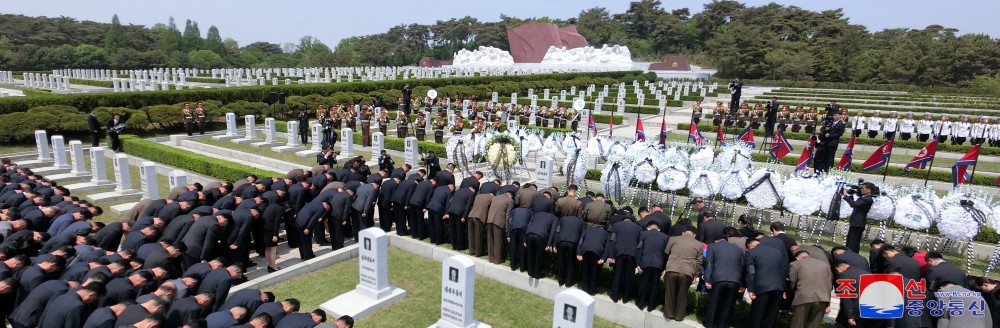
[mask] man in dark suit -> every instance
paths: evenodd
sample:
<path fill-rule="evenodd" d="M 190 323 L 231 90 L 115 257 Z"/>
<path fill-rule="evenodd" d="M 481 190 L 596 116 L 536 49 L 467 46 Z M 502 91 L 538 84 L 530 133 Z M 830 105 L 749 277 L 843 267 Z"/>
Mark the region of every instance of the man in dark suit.
<path fill-rule="evenodd" d="M 493 197 L 488 210 L 488 215 L 486 219 L 488 252 L 490 262 L 496 264 L 502 264 L 504 261 L 503 247 L 505 242 L 505 234 L 510 214 L 515 205 L 513 197 L 514 193 L 509 192 Z"/>
<path fill-rule="evenodd" d="M 798 251 L 795 255 L 796 260 L 790 265 L 789 276 L 790 285 L 795 294 L 791 303 L 793 315 L 791 322 L 791 327 L 818 327 L 822 322 L 824 314 L 829 307 L 831 290 L 833 290 L 833 279 L 830 266 L 828 261 L 813 258 L 805 251 Z"/>
<path fill-rule="evenodd" d="M 577 253 L 577 247 L 583 233 L 586 228 L 586 223 L 581 219 L 575 216 L 564 216 L 559 220 L 556 233 L 552 235 L 550 243 L 552 252 L 556 254 L 557 260 L 556 271 L 557 280 L 560 286 L 574 286 L 576 279 L 575 279 L 578 266 L 573 259 Z M 574 202 L 577 199 L 571 197 Z"/>
<path fill-rule="evenodd" d="M 534 213 L 544 212 L 549 213 L 555 213 L 555 203 L 553 199 L 552 200 L 553 195 L 547 191 L 536 197 L 532 201 L 530 207 Z"/>
<path fill-rule="evenodd" d="M 243 275 L 243 270 L 239 264 L 234 264 L 227 267 L 213 270 L 206 274 L 199 285 L 197 294 L 210 292 L 216 295 L 228 295 L 234 280 L 238 279 Z M 214 311 L 220 310 L 227 298 L 223 297 L 216 297 L 212 309 Z"/>
<path fill-rule="evenodd" d="M 354 238 L 357 240 L 359 231 L 374 226 L 374 212 L 375 204 L 379 195 L 379 184 L 381 180 L 377 182 L 373 182 L 362 184 L 355 193 L 355 198 L 352 204 L 352 222 Z"/>
<path fill-rule="evenodd" d="M 833 119 L 828 130 L 824 134 L 819 136 L 819 141 L 817 145 L 818 150 L 816 156 L 817 161 L 815 166 L 816 170 L 821 172 L 829 170 L 833 166 L 835 153 L 839 145 L 840 137 L 844 134 L 846 126 L 842 119 L 842 115 L 838 112 L 833 115 Z"/>
<path fill-rule="evenodd" d="M 665 318 L 672 318 L 678 321 L 683 321 L 686 316 L 687 301 L 689 288 L 703 261 L 702 250 L 702 244 L 696 239 L 693 231 L 687 230 L 679 236 L 671 237 L 665 246 L 666 264 L 664 280 L 665 294 L 663 312 Z"/>
<path fill-rule="evenodd" d="M 232 214 L 228 211 L 220 211 L 213 217 L 207 217 L 197 220 L 186 233 L 181 241 L 187 248 L 184 258 L 184 268 L 190 267 L 193 264 L 205 260 L 210 259 L 216 246 L 218 241 L 221 239 L 224 228 L 232 218 Z"/>
<path fill-rule="evenodd" d="M 930 292 L 935 292 L 939 290 L 941 286 L 948 282 L 965 287 L 967 284 L 967 277 L 964 271 L 960 269 L 953 264 L 944 260 L 941 253 L 934 251 L 926 252 L 925 258 L 928 266 L 925 276 L 927 281 L 927 290 Z"/>
<path fill-rule="evenodd" d="M 639 221 L 640 226 L 645 227 L 651 223 L 655 223 L 663 234 L 669 235 L 669 231 L 671 227 L 671 219 L 663 211 L 661 206 L 657 205 L 654 205 L 649 208 L 651 212 L 644 217 Z"/>
<path fill-rule="evenodd" d="M 326 321 L 326 312 L 320 309 L 317 309 L 309 313 L 291 313 L 286 315 L 281 321 L 274 325 L 275 328 L 311 328 Z"/>
<path fill-rule="evenodd" d="M 774 128 L 776 121 L 779 108 L 779 104 L 776 97 L 772 97 L 772 99 L 767 103 L 765 117 L 766 117 L 765 126 L 765 137 L 774 137 Z"/>
<path fill-rule="evenodd" d="M 548 212 L 537 212 L 532 215 L 525 232 L 525 242 L 521 245 L 525 250 L 525 260 L 527 271 L 530 277 L 540 279 L 545 276 L 543 263 L 545 251 L 552 248 L 550 242 L 552 237 L 556 234 L 559 219 L 553 214 Z"/>
<path fill-rule="evenodd" d="M 510 259 L 510 264 L 511 270 L 524 272 L 527 271 L 525 238 L 526 230 L 532 218 L 532 211 L 527 208 L 514 208 L 510 213 L 510 219 L 507 225 L 506 236 L 509 247 L 508 252 Z"/>
<path fill-rule="evenodd" d="M 101 298 L 99 306 L 108 306 L 122 302 L 126 300 L 135 300 L 139 290 L 144 287 L 148 283 L 154 282 L 155 276 L 149 271 L 135 271 L 127 277 L 113 279 L 106 284 L 107 291 Z"/>
<path fill-rule="evenodd" d="M 731 93 L 731 98 L 729 115 L 736 115 L 736 113 L 740 107 L 740 101 L 743 84 L 741 77 L 738 77 L 728 85 Z"/>
<path fill-rule="evenodd" d="M 532 202 L 535 197 L 540 196 L 536 185 L 528 183 L 516 191 L 515 206 L 519 207 L 530 208 Z"/>
<path fill-rule="evenodd" d="M 92 311 L 89 305 L 95 303 L 104 292 L 104 288 L 103 284 L 97 283 L 92 283 L 58 297 L 48 304 L 39 322 L 39 327 L 82 327 L 82 326 Z"/>
<path fill-rule="evenodd" d="M 470 176 L 463 179 L 459 187 L 461 189 L 472 187 L 478 190 L 480 185 L 479 181 L 483 178 L 484 174 L 480 171 L 476 171 Z"/>
<path fill-rule="evenodd" d="M 716 242 L 709 244 L 706 251 L 704 270 L 704 278 L 706 287 L 710 293 L 706 311 L 707 315 L 702 323 L 707 328 L 723 328 L 729 326 L 729 319 L 735 304 L 742 294 L 744 277 L 744 252 L 742 248 L 724 240 L 716 240 Z"/>
<path fill-rule="evenodd" d="M 160 314 L 168 309 L 168 302 L 159 298 L 152 298 L 143 303 L 130 305 L 119 315 L 115 323 L 115 327 L 123 327 L 132 325 L 144 320 L 151 315 L 156 314 Z"/>
<path fill-rule="evenodd" d="M 333 249 L 336 250 L 344 247 L 345 239 L 352 234 L 353 225 L 350 221 L 351 217 L 351 207 L 353 200 L 354 192 L 348 188 L 340 188 L 337 192 L 332 194 L 328 201 L 330 206 L 329 215 L 324 216 L 328 219 L 326 226 L 330 235 L 330 239 Z M 322 234 L 323 223 L 316 223 L 317 232 Z"/>
<path fill-rule="evenodd" d="M 393 216 L 396 224 L 396 228 L 398 236 L 408 236 L 411 232 L 416 233 L 414 226 L 408 226 L 409 219 L 408 216 L 408 204 L 413 192 L 417 185 L 422 179 L 419 173 L 411 175 L 407 178 L 399 183 L 392 196 L 391 202 L 394 212 Z"/>
<path fill-rule="evenodd" d="M 708 244 L 714 243 L 716 241 L 722 239 L 722 240 L 726 239 L 725 229 L 726 227 L 725 223 L 715 220 L 715 212 L 711 210 L 705 212 L 704 217 L 704 221 L 698 226 L 697 235 L 697 239 L 702 242 Z"/>
<path fill-rule="evenodd" d="M 124 122 L 119 114 L 115 114 L 107 123 L 108 134 L 111 140 L 111 149 L 116 152 L 120 152 L 123 151 L 121 142 L 119 138 L 119 134 L 124 127 Z"/>
<path fill-rule="evenodd" d="M 448 203 L 454 192 L 455 187 L 454 184 L 442 184 L 438 183 L 434 189 L 430 198 L 426 205 L 426 209 L 429 223 L 428 227 L 430 240 L 434 245 L 442 245 L 445 241 L 445 226 L 444 217 L 447 213 L 446 210 Z"/>
<path fill-rule="evenodd" d="M 50 279 L 50 276 L 62 270 L 65 266 L 66 261 L 63 257 L 53 256 L 35 265 L 30 266 L 20 271 L 18 279 L 20 287 L 17 298 L 18 302 L 24 300 L 32 290 Z"/>
<path fill-rule="evenodd" d="M 865 228 L 868 213 L 874 203 L 873 194 L 875 187 L 871 182 L 865 182 L 860 185 L 860 195 L 853 196 L 848 194 L 847 189 L 842 190 L 843 198 L 853 209 L 849 219 L 850 225 L 846 239 L 846 246 L 854 252 L 858 252 L 860 248 L 860 241 Z"/>
<path fill-rule="evenodd" d="M 283 317 L 287 314 L 297 312 L 300 307 L 300 303 L 298 299 L 290 298 L 279 302 L 270 302 L 262 304 L 252 315 L 254 317 L 263 314 L 269 315 L 273 322 L 280 322 Z"/>
<path fill-rule="evenodd" d="M 182 298 L 172 303 L 166 315 L 168 327 L 179 327 L 190 320 L 195 319 L 202 318 L 209 314 L 210 309 L 214 302 L 214 294 L 210 292 L 206 292 L 197 294 L 193 296 Z"/>
<path fill-rule="evenodd" d="M 158 248 L 153 250 L 150 254 L 145 257 L 144 268 L 163 267 L 169 267 L 175 272 L 180 272 L 180 258 L 183 257 L 187 249 L 185 244 L 178 242 L 167 246 L 164 248 Z"/>
<path fill-rule="evenodd" d="M 604 254 L 607 253 L 606 245 L 609 234 L 605 228 L 601 226 L 585 229 L 578 244 L 576 255 L 577 260 L 581 262 L 581 274 L 580 289 L 591 295 L 597 294 L 597 276 L 603 266 L 606 258 Z"/>
<path fill-rule="evenodd" d="M 436 178 L 438 186 L 444 186 L 456 183 L 455 182 L 454 171 L 456 167 L 452 162 L 446 165 L 444 170 L 439 171 L 434 174 L 435 180 Z"/>
<path fill-rule="evenodd" d="M 625 219 L 610 226 L 608 230 L 610 234 L 606 251 L 606 256 L 608 260 L 613 266 L 613 272 L 609 296 L 616 303 L 620 300 L 624 303 L 628 302 L 633 298 L 635 286 L 633 286 L 634 281 L 639 239 L 640 234 L 643 230 L 638 224 L 631 220 Z M 598 205 L 596 204 L 591 204 L 587 206 Z"/>
<path fill-rule="evenodd" d="M 468 186 L 457 189 L 452 195 L 447 206 L 446 213 L 443 218 L 449 220 L 450 241 L 454 250 L 459 251 L 464 250 L 468 248 L 468 221 L 468 216 L 475 198 L 476 190 L 474 186 Z"/>
<path fill-rule="evenodd" d="M 864 319 L 860 317 L 859 308 L 859 298 L 839 298 L 840 302 L 839 311 L 836 320 L 841 326 L 848 327 L 854 326 L 859 327 L 870 327 L 868 324 L 868 319 Z M 854 290 L 858 290 L 861 275 L 869 273 L 853 266 L 847 262 L 840 261 L 835 263 L 834 267 L 836 279 L 851 281 L 850 285 L 854 286 Z"/>
<path fill-rule="evenodd" d="M 640 234 L 639 241 L 639 248 L 637 268 L 640 273 L 638 293 L 636 299 L 636 304 L 640 309 L 644 309 L 648 311 L 653 311 L 658 304 L 657 297 L 660 288 L 660 278 L 665 266 L 666 259 L 664 251 L 667 249 L 668 240 L 667 236 L 660 231 L 658 225 L 654 224 L 648 224 Z"/>
<path fill-rule="evenodd" d="M 409 226 L 415 227 L 415 231 L 410 231 L 415 239 L 424 239 L 430 236 L 425 218 L 426 207 L 434 192 L 434 188 L 438 185 L 435 179 L 431 178 L 424 181 L 419 182 L 414 188 L 408 203 L 409 212 L 408 214 Z"/>
<path fill-rule="evenodd" d="M 397 177 L 393 177 L 382 182 L 379 191 L 377 199 L 377 206 L 379 217 L 379 225 L 385 232 L 389 232 L 392 228 L 394 221 L 394 213 L 391 201 L 393 194 L 402 180 Z"/>
<path fill-rule="evenodd" d="M 749 239 L 746 245 L 748 250 L 745 259 L 746 274 L 745 285 L 752 301 L 750 312 L 750 322 L 752 328 L 774 327 L 779 308 L 784 295 L 784 290 L 786 286 L 786 279 L 788 272 L 788 262 L 784 252 L 773 247 L 763 246 L 759 240 Z"/>
<path fill-rule="evenodd" d="M 98 147 L 99 145 L 101 134 L 101 126 L 95 114 L 96 112 L 96 108 L 91 110 L 87 116 L 88 130 L 90 132 L 92 139 L 91 143 L 92 147 Z"/>
<path fill-rule="evenodd" d="M 300 258 L 304 261 L 311 259 L 315 256 L 312 249 L 312 244 L 313 238 L 312 233 L 315 228 L 321 226 L 322 220 L 330 210 L 330 203 L 318 199 L 311 202 L 305 206 L 297 213 L 295 221 L 295 227 L 301 232 L 300 237 L 299 248 Z"/>
<path fill-rule="evenodd" d="M 250 314 L 256 311 L 258 307 L 265 303 L 274 301 L 275 297 L 273 293 L 267 292 L 261 292 L 259 289 L 247 288 L 235 292 L 228 296 L 219 309 L 227 310 L 237 306 L 241 306 L 247 309 Z"/>
<path fill-rule="evenodd" d="M 50 301 L 66 293 L 71 287 L 76 288 L 77 284 L 61 280 L 49 280 L 32 289 L 28 295 L 10 312 L 10 310 L 4 310 L 5 314 L 9 312 L 8 320 L 14 328 L 36 327 L 42 315 L 46 305 Z"/>
<path fill-rule="evenodd" d="M 866 273 L 871 273 L 869 265 L 868 259 L 855 252 L 851 251 L 844 246 L 835 246 L 831 251 L 833 263 L 843 262 L 847 263 L 856 270 L 860 270 Z"/>
<path fill-rule="evenodd" d="M 903 276 L 903 281 L 904 285 L 920 280 L 922 278 L 920 274 L 920 265 L 911 257 L 901 252 L 891 245 L 884 245 L 880 247 L 880 254 L 885 260 L 883 271 L 885 273 L 897 273 Z M 895 319 L 895 322 L 890 324 L 890 326 L 899 327 L 926 327 L 930 326 L 930 319 L 926 311 L 920 316 L 905 316 Z M 926 293 L 919 291 L 908 291 L 904 298 L 904 304 L 910 299 L 926 298 Z M 918 297 L 910 297 L 912 295 Z"/>
<path fill-rule="evenodd" d="M 87 318 L 82 327 L 91 328 L 113 328 L 118 316 L 124 311 L 126 307 L 134 304 L 134 302 L 128 301 L 125 302 L 106 307 L 102 307 L 97 309 Z"/>

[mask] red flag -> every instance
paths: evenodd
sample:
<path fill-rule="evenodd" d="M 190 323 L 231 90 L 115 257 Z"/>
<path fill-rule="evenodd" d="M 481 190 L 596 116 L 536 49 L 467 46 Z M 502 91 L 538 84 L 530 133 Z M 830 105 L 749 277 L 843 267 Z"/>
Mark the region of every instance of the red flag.
<path fill-rule="evenodd" d="M 721 126 L 720 125 L 717 129 L 717 140 L 720 144 L 724 144 L 725 142 L 724 132 L 724 128 Z"/>
<path fill-rule="evenodd" d="M 614 112 L 611 113 L 611 118 L 609 121 L 609 138 L 613 137 L 613 133 L 614 125 L 613 127 L 614 116 Z"/>
<path fill-rule="evenodd" d="M 953 186 L 956 187 L 961 184 L 972 178 L 971 174 L 968 171 L 968 167 L 976 165 L 977 163 L 981 144 L 977 144 L 969 150 L 965 155 L 954 164 L 952 168 L 953 178 Z"/>
<path fill-rule="evenodd" d="M 813 159 L 815 151 L 816 140 L 815 136 L 811 136 L 808 141 L 806 146 L 797 162 L 796 168 L 796 172 L 808 169 L 809 164 Z"/>
<path fill-rule="evenodd" d="M 645 141 L 646 137 L 644 131 L 643 123 L 640 118 L 639 120 L 638 118 L 637 123 L 635 137 L 637 141 Z"/>
<path fill-rule="evenodd" d="M 665 122 L 665 118 L 664 116 L 661 120 L 660 142 L 659 144 L 661 145 L 665 145 L 665 142 L 667 138 L 668 130 L 667 132 L 667 127 Z"/>
<path fill-rule="evenodd" d="M 862 168 L 866 171 L 870 171 L 881 167 L 888 164 L 889 158 L 892 148 L 894 139 L 890 139 L 882 145 L 862 164 Z"/>
<path fill-rule="evenodd" d="M 770 150 L 771 155 L 773 160 L 777 161 L 781 159 L 794 150 L 788 142 L 783 133 L 784 131 L 778 130 L 775 140 Z"/>
<path fill-rule="evenodd" d="M 595 123 L 594 116 L 592 115 L 590 116 L 589 117 L 589 121 L 588 130 L 591 130 L 592 132 L 592 136 L 595 137 L 597 136 L 597 132 L 598 130 Z"/>
<path fill-rule="evenodd" d="M 837 170 L 850 170 L 850 165 L 853 159 L 853 149 L 855 145 L 856 137 L 853 134 L 842 157 L 840 161 L 837 166 Z"/>

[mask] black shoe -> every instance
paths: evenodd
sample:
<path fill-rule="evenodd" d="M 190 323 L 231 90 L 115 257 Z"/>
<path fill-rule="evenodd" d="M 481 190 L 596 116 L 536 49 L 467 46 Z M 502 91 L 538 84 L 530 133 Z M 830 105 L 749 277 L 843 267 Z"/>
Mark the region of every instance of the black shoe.
<path fill-rule="evenodd" d="M 267 269 L 268 273 L 271 273 L 276 272 L 280 270 L 280 268 L 273 268 L 270 266 L 268 266 Z"/>
<path fill-rule="evenodd" d="M 318 243 L 318 245 L 323 246 L 328 246 L 332 244 L 328 241 L 322 241 Z"/>
<path fill-rule="evenodd" d="M 253 261 L 249 261 L 248 263 L 247 261 L 247 267 L 254 267 L 258 264 L 257 263 Z"/>

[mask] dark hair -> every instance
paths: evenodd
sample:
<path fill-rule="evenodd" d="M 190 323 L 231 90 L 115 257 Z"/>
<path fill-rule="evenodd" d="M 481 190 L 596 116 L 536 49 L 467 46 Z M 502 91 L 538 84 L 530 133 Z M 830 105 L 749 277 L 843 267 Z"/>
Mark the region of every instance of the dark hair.
<path fill-rule="evenodd" d="M 337 319 L 339 320 L 336 320 L 342 322 L 345 324 L 350 327 L 353 327 L 354 325 L 354 320 L 351 316 L 345 315 L 344 315 Z"/>
<path fill-rule="evenodd" d="M 320 316 L 322 318 L 320 322 L 326 322 L 327 316 L 326 312 L 324 310 L 320 309 L 316 309 L 310 313 Z"/>
<path fill-rule="evenodd" d="M 293 312 L 295 312 L 299 311 L 301 305 L 299 300 L 295 298 L 287 298 L 289 299 L 285 299 L 284 301 L 289 303 L 292 307 L 293 308 Z"/>
<path fill-rule="evenodd" d="M 870 242 L 870 246 L 880 245 L 884 245 L 886 243 L 881 239 L 875 239 Z"/>
<path fill-rule="evenodd" d="M 733 227 L 728 226 L 724 228 L 724 234 L 728 237 L 743 237 L 739 230 Z"/>
<path fill-rule="evenodd" d="M 930 251 L 926 253 L 925 258 L 926 260 L 935 259 L 943 259 L 943 258 L 942 254 L 936 251 Z"/>
<path fill-rule="evenodd" d="M 273 293 L 269 292 L 263 292 L 262 295 L 264 295 L 266 299 L 265 302 L 272 302 L 275 300 L 275 296 Z"/>
<path fill-rule="evenodd" d="M 770 225 L 770 229 L 772 232 L 775 231 L 783 231 L 785 227 L 784 228 L 784 223 L 780 221 L 772 221 Z"/>

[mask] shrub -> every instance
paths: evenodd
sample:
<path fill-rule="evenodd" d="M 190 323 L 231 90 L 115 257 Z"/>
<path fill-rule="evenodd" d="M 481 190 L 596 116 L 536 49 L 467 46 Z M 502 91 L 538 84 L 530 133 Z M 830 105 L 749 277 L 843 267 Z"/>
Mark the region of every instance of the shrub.
<path fill-rule="evenodd" d="M 154 142 L 142 139 L 133 135 L 121 135 L 121 139 L 124 150 L 128 154 L 152 161 L 176 167 L 180 169 L 230 182 L 239 180 L 250 174 L 254 174 L 260 177 L 280 177 L 285 175 L 277 172 L 257 169 L 246 165 L 239 164 L 226 160 L 216 159 Z"/>

